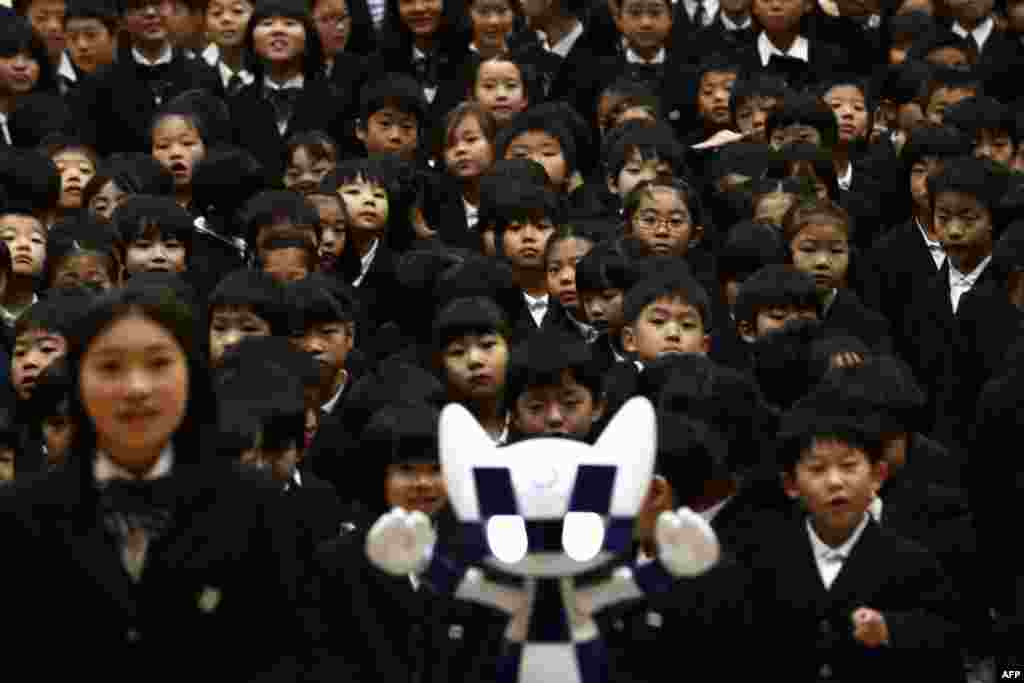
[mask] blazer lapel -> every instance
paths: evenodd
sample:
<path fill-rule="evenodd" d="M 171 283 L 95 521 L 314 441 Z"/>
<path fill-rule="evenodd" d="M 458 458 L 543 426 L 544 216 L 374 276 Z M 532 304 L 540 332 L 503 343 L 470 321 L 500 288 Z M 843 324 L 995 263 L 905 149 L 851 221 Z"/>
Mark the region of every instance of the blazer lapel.
<path fill-rule="evenodd" d="M 872 518 L 868 523 L 849 556 L 842 565 L 829 593 L 830 602 L 843 602 L 854 599 L 865 601 L 874 593 L 880 568 L 884 566 L 884 558 L 878 557 L 879 526 Z M 871 577 L 870 585 L 864 582 L 865 577 Z"/>

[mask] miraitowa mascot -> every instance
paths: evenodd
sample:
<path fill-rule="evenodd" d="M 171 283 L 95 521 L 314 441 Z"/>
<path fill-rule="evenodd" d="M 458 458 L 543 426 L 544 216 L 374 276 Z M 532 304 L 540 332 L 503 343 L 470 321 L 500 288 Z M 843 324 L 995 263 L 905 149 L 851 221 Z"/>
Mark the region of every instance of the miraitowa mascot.
<path fill-rule="evenodd" d="M 450 501 L 461 528 L 457 552 L 446 551 L 445 539 L 438 539 L 427 516 L 397 508 L 379 518 L 367 536 L 366 551 L 372 563 L 394 576 L 415 573 L 437 591 L 498 609 L 512 615 L 505 636 L 511 647 L 499 666 L 498 683 L 608 683 L 607 665 L 602 640 L 592 615 L 610 605 L 669 588 L 677 577 L 700 575 L 717 563 L 721 551 L 713 530 L 703 518 L 687 508 L 661 514 L 656 527 L 658 558 L 616 568 L 604 581 L 578 588 L 573 577 L 601 568 L 631 552 L 634 522 L 652 480 L 656 451 L 656 421 L 654 409 L 645 398 L 633 398 L 619 410 L 594 446 L 565 438 L 539 437 L 499 449 L 467 409 L 454 403 L 442 410 L 439 427 L 439 453 Z M 524 578 L 522 588 L 500 584 L 486 576 L 481 565 Z"/>

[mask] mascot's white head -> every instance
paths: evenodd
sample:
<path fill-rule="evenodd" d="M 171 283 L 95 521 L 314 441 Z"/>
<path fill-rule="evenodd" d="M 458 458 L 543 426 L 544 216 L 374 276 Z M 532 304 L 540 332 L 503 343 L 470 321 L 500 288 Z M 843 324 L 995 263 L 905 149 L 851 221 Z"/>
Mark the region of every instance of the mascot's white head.
<path fill-rule="evenodd" d="M 499 449 L 466 408 L 454 403 L 442 410 L 439 429 L 440 458 L 451 504 L 473 554 L 502 571 L 524 576 L 551 577 L 579 574 L 606 563 L 614 555 L 630 551 L 634 521 L 651 483 L 656 452 L 656 419 L 653 407 L 645 398 L 633 398 L 620 408 L 594 446 L 564 438 L 540 437 Z"/>

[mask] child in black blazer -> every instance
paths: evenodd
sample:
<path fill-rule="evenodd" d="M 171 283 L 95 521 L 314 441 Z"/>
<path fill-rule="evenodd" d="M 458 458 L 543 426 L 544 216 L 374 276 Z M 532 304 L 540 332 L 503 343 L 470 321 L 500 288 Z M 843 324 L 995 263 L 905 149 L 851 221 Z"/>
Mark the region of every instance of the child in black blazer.
<path fill-rule="evenodd" d="M 286 141 L 294 133 L 313 130 L 325 131 L 335 141 L 344 140 L 347 118 L 353 114 L 351 93 L 337 93 L 329 83 L 324 73 L 323 57 L 318 34 L 305 4 L 286 0 L 266 0 L 257 5 L 248 26 L 245 46 L 254 81 L 227 99 L 235 128 L 235 143 L 253 154 L 265 168 L 268 176 L 280 182 L 287 164 Z"/>
<path fill-rule="evenodd" d="M 870 675 L 887 676 L 898 665 L 924 667 L 940 681 L 963 681 L 963 670 L 957 657 L 960 634 L 958 594 L 934 557 L 923 548 L 896 535 L 874 522 L 870 510 L 886 473 L 877 432 L 846 414 L 844 405 L 812 395 L 798 402 L 784 418 L 780 431 L 777 456 L 786 494 L 801 504 L 806 513 L 780 525 L 765 541 L 753 561 L 754 628 L 776 646 L 794 648 L 803 655 L 785 664 L 792 680 L 858 680 Z"/>
<path fill-rule="evenodd" d="M 202 61 L 189 59 L 171 43 L 167 14 L 156 3 L 140 1 L 126 5 L 122 13 L 125 29 L 116 61 L 96 71 L 92 78 L 82 84 L 74 106 L 75 120 L 81 136 L 103 156 L 118 152 L 150 152 L 150 127 L 154 115 L 161 106 L 185 91 L 200 89 L 219 95 L 223 89 L 217 74 Z"/>
<path fill-rule="evenodd" d="M 57 92 L 54 70 L 47 53 L 45 44 L 33 30 L 29 22 L 20 17 L 3 18 L 3 24 L 0 28 L 0 56 L 7 60 L 19 55 L 27 57 L 27 63 L 20 67 L 11 67 L 10 75 L 0 81 L 0 138 L 0 147 L 26 144 L 22 141 L 13 139 L 7 120 L 17 106 L 18 100 L 33 92 Z M 20 76 L 19 80 L 8 80 L 12 76 Z"/>
<path fill-rule="evenodd" d="M 25 479 L 0 495 L 0 526 L 19 559 L 4 565 L 3 576 L 23 588 L 7 605 L 13 620 L 3 627 L 4 639 L 32 658 L 39 673 L 49 678 L 76 672 L 124 681 L 155 665 L 169 678 L 190 675 L 197 659 L 167 657 L 168 643 L 178 643 L 200 658 L 217 677 L 242 682 L 295 676 L 292 656 L 302 650 L 305 630 L 296 617 L 293 534 L 286 525 L 275 490 L 203 449 L 199 428 L 215 415 L 215 404 L 195 344 L 192 311 L 166 289 L 132 285 L 100 298 L 76 323 L 69 363 L 77 385 L 70 395 L 71 415 L 78 426 L 65 468 L 51 475 Z M 72 637 L 61 658 L 47 656 L 47 645 L 37 637 L 46 615 L 58 609 Z"/>

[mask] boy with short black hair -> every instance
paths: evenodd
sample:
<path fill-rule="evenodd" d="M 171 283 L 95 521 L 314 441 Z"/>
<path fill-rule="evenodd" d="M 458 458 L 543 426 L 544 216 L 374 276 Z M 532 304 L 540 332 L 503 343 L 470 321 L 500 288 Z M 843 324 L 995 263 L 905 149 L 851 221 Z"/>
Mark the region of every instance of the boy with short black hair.
<path fill-rule="evenodd" d="M 801 94 L 786 97 L 769 115 L 765 122 L 765 139 L 777 150 L 794 143 L 807 143 L 823 149 L 831 149 L 839 138 L 838 123 L 831 109 L 819 98 L 812 95 Z"/>
<path fill-rule="evenodd" d="M 353 348 L 355 336 L 355 304 L 351 301 L 342 301 L 336 298 L 328 281 L 318 274 L 313 274 L 303 279 L 290 283 L 284 291 L 284 300 L 289 309 L 289 325 L 292 342 L 300 349 L 312 355 L 319 363 L 321 374 L 321 383 L 324 399 L 321 409 L 324 413 L 333 413 L 343 398 L 344 392 L 350 384 L 345 362 Z"/>
<path fill-rule="evenodd" d="M 120 18 L 116 6 L 108 0 L 68 0 L 64 19 L 64 28 L 67 58 L 62 57 L 57 74 L 61 90 L 65 94 L 76 90 L 83 76 L 89 76 L 114 61 L 117 49 L 117 38 L 120 27 Z"/>
<path fill-rule="evenodd" d="M 7 325 L 12 326 L 21 314 L 39 299 L 35 292 L 38 279 L 43 272 L 46 258 L 46 228 L 43 222 L 28 210 L 12 205 L 7 208 L 0 206 L 0 240 L 6 243 L 11 262 L 11 268 L 0 304 L 0 314 Z"/>
<path fill-rule="evenodd" d="M 869 513 L 886 474 L 878 434 L 845 413 L 845 408 L 812 395 L 797 404 L 784 418 L 779 434 L 778 465 L 786 495 L 799 502 L 806 514 L 780 523 L 753 558 L 753 592 L 754 628 L 777 647 L 796 647 L 805 655 L 793 662 L 793 676 L 803 680 L 850 680 L 886 675 L 898 666 L 923 667 L 942 680 L 963 680 L 957 652 L 960 638 L 959 597 L 936 559 L 928 551 L 880 526 Z"/>
<path fill-rule="evenodd" d="M 220 364 L 226 352 L 246 337 L 257 336 L 284 335 L 288 333 L 288 321 L 281 288 L 276 282 L 262 271 L 245 268 L 235 271 L 227 276 L 214 288 L 207 300 L 208 342 L 211 366 L 216 367 Z"/>
<path fill-rule="evenodd" d="M 14 327 L 14 349 L 11 362 L 11 383 L 20 402 L 29 399 L 41 373 L 52 363 L 67 353 L 74 321 L 79 313 L 88 307 L 92 295 L 84 289 L 54 290 L 44 299 L 34 304 L 19 317 Z"/>
<path fill-rule="evenodd" d="M 741 77 L 733 85 L 729 102 L 731 119 L 736 125 L 737 130 L 754 142 L 767 142 L 765 127 L 768 116 L 786 98 L 787 92 L 785 81 L 778 77 L 767 74 L 760 74 Z"/>
<path fill-rule="evenodd" d="M 974 155 L 980 158 L 985 158 L 1010 167 L 1015 156 L 1019 142 L 1017 134 L 1014 110 L 989 96 L 978 96 L 964 99 L 946 109 L 943 122 L 957 129 L 968 139 L 973 141 Z"/>
<path fill-rule="evenodd" d="M 745 279 L 739 286 L 733 311 L 738 332 L 743 340 L 750 343 L 786 325 L 789 321 L 801 319 L 818 320 L 821 315 L 821 300 L 813 277 L 788 265 L 777 264 L 764 266 Z"/>
<path fill-rule="evenodd" d="M 640 182 L 653 180 L 659 176 L 681 177 L 686 175 L 685 150 L 677 141 L 671 128 L 664 124 L 646 125 L 639 123 L 627 123 L 607 139 L 602 161 L 608 190 L 620 203 Z"/>
<path fill-rule="evenodd" d="M 306 236 L 293 231 L 287 231 L 273 236 L 265 241 L 261 250 L 262 254 L 259 264 L 261 269 L 279 282 L 283 283 L 300 280 L 316 270 L 318 258 L 316 245 Z"/>
<path fill-rule="evenodd" d="M 387 74 L 382 78 L 368 81 L 360 93 L 359 117 L 355 125 L 355 135 L 364 148 L 367 156 L 394 155 L 409 161 L 415 161 L 420 150 L 421 134 L 426 132 L 428 104 L 421 88 L 412 77 L 404 74 Z"/>
<path fill-rule="evenodd" d="M 632 354 L 641 366 L 665 354 L 682 353 L 707 354 L 710 348 L 711 306 L 707 292 L 691 275 L 681 271 L 669 275 L 653 276 L 632 287 L 626 294 L 623 304 L 622 346 L 626 352 Z"/>
<path fill-rule="evenodd" d="M 983 91 L 981 79 L 974 72 L 948 67 L 935 67 L 932 71 L 931 75 L 921 99 L 923 112 L 926 118 L 936 124 L 942 125 L 944 114 L 946 109 L 967 98 L 980 96 Z"/>
<path fill-rule="evenodd" d="M 263 246 L 270 237 L 282 231 L 293 230 L 310 236 L 314 241 L 319 242 L 319 212 L 301 194 L 283 190 L 269 190 L 253 196 L 240 211 L 244 239 L 250 250 L 250 257 L 258 261 L 262 256 Z"/>
<path fill-rule="evenodd" d="M 546 330 L 531 336 L 512 349 L 506 376 L 505 398 L 511 414 L 510 431 L 510 442 L 532 436 L 555 435 L 582 440 L 591 438 L 595 423 L 604 415 L 605 403 L 601 394 L 603 376 L 593 361 L 588 345 L 577 336 L 555 330 Z"/>

